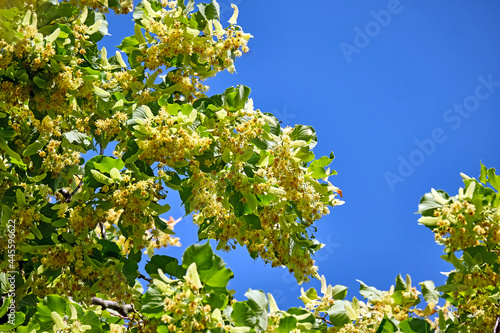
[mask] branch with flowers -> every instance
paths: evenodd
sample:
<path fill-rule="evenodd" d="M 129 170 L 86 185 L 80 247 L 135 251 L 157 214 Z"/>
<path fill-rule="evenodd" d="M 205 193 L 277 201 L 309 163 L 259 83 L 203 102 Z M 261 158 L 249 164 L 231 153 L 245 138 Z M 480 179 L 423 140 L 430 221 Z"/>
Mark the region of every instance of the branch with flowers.
<path fill-rule="evenodd" d="M 316 157 L 313 150 L 318 140 L 314 128 L 304 125 L 282 128 L 277 117 L 254 108 L 248 86 L 230 87 L 221 94 L 209 96 L 205 80 L 224 70 L 234 73 L 236 58 L 247 52 L 250 37 L 237 23 L 237 6 L 227 24 L 221 22 L 218 2 L 196 4 L 192 1 L 141 1 L 134 9 L 131 1 L 65 1 L 31 0 L 0 2 L 0 216 L 1 244 L 16 243 L 16 252 L 2 246 L 0 316 L 8 315 L 0 330 L 22 332 L 258 332 L 415 332 L 498 331 L 498 275 L 498 188 L 500 180 L 493 170 L 482 167 L 479 181 L 465 177 L 465 188 L 455 198 L 434 190 L 422 198 L 420 222 L 434 231 L 438 243 L 445 245 L 446 260 L 456 266 L 446 285 L 436 288 L 430 280 L 421 283 L 419 292 L 408 277 L 397 276 L 395 286 L 384 292 L 361 282 L 360 293 L 366 300 L 346 299 L 347 287 L 328 285 L 314 264 L 313 254 L 324 246 L 315 239 L 314 223 L 342 202 L 338 197 L 342 192 L 327 179 L 337 173 L 329 167 L 335 156 Z M 321 291 L 311 288 L 300 293 L 304 306 L 280 311 L 272 295 L 249 289 L 245 301 L 237 301 L 226 287 L 234 275 L 207 242 L 188 246 L 181 260 L 161 254 L 156 250 L 180 245 L 173 229 L 178 220 L 162 218 L 169 210 L 167 189 L 178 192 L 187 213 L 197 225 L 199 241 L 214 240 L 217 250 L 229 251 L 243 245 L 251 255 L 275 266 L 286 266 L 300 283 L 313 278 L 321 279 Z M 134 34 L 124 39 L 112 55 L 96 45 L 107 33 L 106 14 L 111 10 L 118 14 L 132 13 Z M 15 302 L 17 308 L 10 313 L 9 304 Z M 427 305 L 417 309 L 423 297 Z M 14 280 L 7 273 L 17 270 Z M 8 293 L 13 283 L 16 293 Z M 147 276 L 138 271 L 141 264 Z"/>

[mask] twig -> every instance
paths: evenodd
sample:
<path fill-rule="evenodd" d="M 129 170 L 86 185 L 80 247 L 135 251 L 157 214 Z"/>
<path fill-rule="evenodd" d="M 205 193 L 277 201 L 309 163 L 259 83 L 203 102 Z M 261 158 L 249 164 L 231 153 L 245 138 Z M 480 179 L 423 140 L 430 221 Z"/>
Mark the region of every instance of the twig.
<path fill-rule="evenodd" d="M 83 178 L 82 180 L 81 176 L 76 175 L 79 179 L 80 181 L 77 186 L 71 193 L 69 199 L 69 201 L 67 198 L 67 202 L 69 202 L 74 194 L 76 194 L 80 188 L 81 188 L 83 183 Z"/>
<path fill-rule="evenodd" d="M 326 323 L 330 325 L 332 325 L 332 323 L 328 320 L 326 318 L 327 314 L 326 313 L 323 317 L 319 317 L 319 319 L 321 319 Z"/>
<path fill-rule="evenodd" d="M 130 320 L 131 318 L 128 317 L 128 313 L 133 312 L 134 312 L 134 308 L 133 305 L 125 304 L 120 304 L 117 302 L 108 300 L 104 300 L 100 298 L 94 297 L 92 297 L 91 302 L 92 305 L 98 305 L 100 306 L 104 309 L 110 309 L 115 311 L 125 318 L 122 319 L 126 319 Z"/>
<path fill-rule="evenodd" d="M 99 222 L 100 230 L 101 228 L 102 239 L 107 240 L 106 232 L 105 229 L 104 224 L 103 222 Z"/>
<path fill-rule="evenodd" d="M 499 333 L 500 331 L 500 316 L 497 316 L 495 325 L 493 331 L 493 333 Z"/>
<path fill-rule="evenodd" d="M 152 279 L 147 277 L 142 274 L 140 274 L 139 273 L 138 278 L 142 278 L 143 279 L 150 283 L 152 283 Z"/>
<path fill-rule="evenodd" d="M 64 202 L 68 203 L 72 201 L 71 200 L 74 194 L 76 194 L 81 187 L 83 183 L 83 181 L 81 177 L 78 176 L 80 181 L 77 186 L 71 193 L 67 190 L 63 188 L 62 188 L 58 191 L 64 198 Z"/>

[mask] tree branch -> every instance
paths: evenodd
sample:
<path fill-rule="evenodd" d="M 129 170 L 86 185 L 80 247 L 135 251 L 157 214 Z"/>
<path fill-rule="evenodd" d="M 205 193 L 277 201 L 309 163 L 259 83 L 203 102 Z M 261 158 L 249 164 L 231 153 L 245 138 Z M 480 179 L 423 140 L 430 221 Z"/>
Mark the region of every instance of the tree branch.
<path fill-rule="evenodd" d="M 68 203 L 72 201 L 71 200 L 74 194 L 76 194 L 81 187 L 82 187 L 83 181 L 81 177 L 78 176 L 80 181 L 77 186 L 71 193 L 65 189 L 63 188 L 60 189 L 59 192 L 64 198 L 64 202 Z"/>
<path fill-rule="evenodd" d="M 104 300 L 96 297 L 92 297 L 91 302 L 92 305 L 98 305 L 102 307 L 104 309 L 110 309 L 115 311 L 128 319 L 128 313 L 136 311 L 135 310 L 133 306 L 134 305 L 124 304 L 120 304 L 117 302 L 108 300 Z"/>
<path fill-rule="evenodd" d="M 326 319 L 327 314 L 326 313 L 323 317 L 319 316 L 317 318 L 321 319 L 327 324 L 332 325 L 331 321 L 330 321 Z"/>
<path fill-rule="evenodd" d="M 77 186 L 71 193 L 69 199 L 67 199 L 67 202 L 71 202 L 70 201 L 73 195 L 77 193 L 78 191 L 82 186 L 83 182 L 82 178 L 78 176 L 76 176 L 80 178 L 79 179 L 80 181 Z"/>
<path fill-rule="evenodd" d="M 101 231 L 102 239 L 107 240 L 106 232 L 105 227 L 103 222 L 99 222 L 100 229 Z"/>
<path fill-rule="evenodd" d="M 500 333 L 500 316 L 497 316 L 495 325 L 493 331 L 493 333 Z"/>
<path fill-rule="evenodd" d="M 145 280 L 150 283 L 152 283 L 152 279 L 147 277 L 142 274 L 140 274 L 139 273 L 138 278 L 141 278 Z"/>

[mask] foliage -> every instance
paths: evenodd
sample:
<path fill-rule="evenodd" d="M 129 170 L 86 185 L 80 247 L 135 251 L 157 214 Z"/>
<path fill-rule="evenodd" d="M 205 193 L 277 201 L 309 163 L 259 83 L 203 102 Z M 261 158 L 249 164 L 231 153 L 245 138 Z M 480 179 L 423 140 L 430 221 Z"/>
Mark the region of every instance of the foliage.
<path fill-rule="evenodd" d="M 316 159 L 312 150 L 318 141 L 313 127 L 301 125 L 283 128 L 273 115 L 254 109 L 248 86 L 230 87 L 223 94 L 208 96 L 204 80 L 224 70 L 235 72 L 234 60 L 248 50 L 247 43 L 252 36 L 237 25 L 237 6 L 227 28 L 221 26 L 218 2 L 195 5 L 194 1 L 143 1 L 133 9 L 130 1 L 79 1 L 34 0 L 23 2 L 0 3 L 0 224 L 2 304 L 0 314 L 9 320 L 0 324 L 0 330 L 22 332 L 290 332 L 426 332 L 491 331 L 500 315 L 498 308 L 498 217 L 500 177 L 483 166 L 479 180 L 465 179 L 466 189 L 453 198 L 438 190 L 425 195 L 420 203 L 421 223 L 430 228 L 445 247 L 444 259 L 456 266 L 445 285 L 437 288 L 430 280 L 420 284 L 421 293 L 412 285 L 410 277 L 397 276 L 395 286 L 384 292 L 360 282 L 360 293 L 366 300 L 346 299 L 347 287 L 329 285 L 318 274 L 311 256 L 323 246 L 314 238 L 314 223 L 340 203 L 340 190 L 328 181 L 333 154 Z M 279 310 L 271 294 L 249 289 L 245 301 L 237 301 L 227 287 L 234 274 L 206 242 L 188 247 L 180 263 L 170 256 L 154 254 L 156 249 L 180 244 L 173 234 L 174 220 L 160 217 L 169 211 L 167 189 L 179 192 L 185 210 L 199 227 L 198 240 L 216 240 L 218 250 L 229 251 L 238 245 L 246 247 L 251 257 L 291 270 L 299 283 L 314 277 L 322 281 L 320 293 L 313 288 L 300 292 L 304 307 Z M 122 15 L 133 10 L 134 35 L 124 39 L 113 56 L 96 44 L 107 34 L 106 12 L 110 9 Z M 138 269 L 144 251 L 149 256 L 143 276 Z M 139 279 L 149 282 L 144 291 Z M 420 310 L 421 295 L 427 304 Z M 439 307 L 440 298 L 447 302 Z"/>

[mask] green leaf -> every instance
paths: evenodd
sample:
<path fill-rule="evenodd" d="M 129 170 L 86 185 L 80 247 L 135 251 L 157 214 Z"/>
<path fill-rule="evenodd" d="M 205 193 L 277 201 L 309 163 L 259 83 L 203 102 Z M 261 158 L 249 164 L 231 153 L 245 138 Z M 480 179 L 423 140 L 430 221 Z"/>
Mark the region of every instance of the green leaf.
<path fill-rule="evenodd" d="M 401 332 L 404 333 L 430 333 L 436 331 L 430 327 L 432 326 L 424 319 L 416 318 L 410 318 L 400 322 L 399 327 Z"/>
<path fill-rule="evenodd" d="M 171 229 L 169 227 L 165 220 L 161 218 L 158 216 L 154 216 L 153 218 L 155 223 L 155 227 L 159 230 L 167 234 L 175 234 L 175 232 Z M 170 206 L 169 207 L 170 209 Z"/>
<path fill-rule="evenodd" d="M 360 284 L 360 294 L 367 299 L 372 300 L 380 298 L 383 294 L 383 292 L 373 287 L 371 287 L 359 280 L 357 280 Z"/>
<path fill-rule="evenodd" d="M 488 183 L 492 185 L 497 191 L 500 190 L 500 176 L 497 176 L 495 172 L 496 171 L 495 168 L 491 168 L 487 170 L 488 179 Z"/>
<path fill-rule="evenodd" d="M 92 328 L 89 330 L 84 331 L 87 333 L 101 333 L 102 331 L 100 323 L 100 319 L 98 315 L 93 311 L 86 311 L 84 315 L 80 320 L 83 326 L 84 325 L 88 325 Z"/>
<path fill-rule="evenodd" d="M 214 19 L 219 20 L 220 15 L 220 11 L 219 6 L 216 1 L 211 2 L 213 3 L 208 4 L 204 4 L 202 3 L 197 5 L 198 7 L 199 12 L 203 17 L 206 21 Z"/>
<path fill-rule="evenodd" d="M 290 135 L 290 138 L 294 141 L 299 140 L 303 140 L 309 143 L 309 148 L 312 148 L 316 145 L 317 141 L 316 131 L 310 126 L 302 125 L 296 125 L 294 129 Z"/>
<path fill-rule="evenodd" d="M 490 251 L 484 246 L 473 246 L 475 247 L 471 247 L 464 250 L 464 256 L 466 253 L 469 254 L 473 259 L 474 257 L 474 261 L 473 265 L 481 265 L 484 263 L 492 264 L 492 265 L 498 262 L 498 255 L 494 252 Z"/>
<path fill-rule="evenodd" d="M 108 98 L 112 95 L 109 92 L 97 86 L 94 86 L 94 91 L 97 96 L 104 98 Z"/>
<path fill-rule="evenodd" d="M 239 85 L 235 88 L 233 87 L 227 88 L 222 95 L 222 99 L 224 104 L 229 111 L 234 111 L 238 110 L 243 109 L 248 99 L 249 93 L 250 95 L 251 89 L 243 85 Z"/>
<path fill-rule="evenodd" d="M 139 43 L 136 37 L 135 36 L 131 36 L 123 39 L 121 43 L 118 47 L 119 49 L 123 51 L 127 54 L 129 54 L 134 50 L 138 48 L 139 44 Z"/>
<path fill-rule="evenodd" d="M 259 217 L 258 216 L 253 214 L 248 214 L 250 215 L 243 215 L 242 217 L 244 220 L 246 228 L 250 230 L 261 230 L 262 228 L 261 222 Z"/>
<path fill-rule="evenodd" d="M 386 316 L 385 316 L 377 330 L 376 333 L 391 333 L 398 332 L 398 329 L 396 325 Z"/>
<path fill-rule="evenodd" d="M 306 296 L 311 300 L 315 300 L 319 297 L 318 296 L 317 292 L 315 288 L 311 287 L 305 293 Z"/>
<path fill-rule="evenodd" d="M 186 269 L 182 267 L 182 266 L 178 264 L 178 260 L 175 258 L 163 255 L 154 255 L 149 262 L 146 263 L 145 268 L 146 272 L 151 276 L 157 273 L 159 268 L 166 274 L 173 276 L 177 278 L 182 278 L 186 273 Z"/>
<path fill-rule="evenodd" d="M 246 202 L 249 206 L 252 211 L 254 211 L 257 209 L 258 205 L 258 201 L 257 197 L 253 194 L 251 193 L 247 193 L 244 197 L 246 200 Z M 259 224 L 260 226 L 260 221 Z"/>
<path fill-rule="evenodd" d="M 123 268 L 122 269 L 123 275 L 127 280 L 129 284 L 129 285 L 133 286 L 136 279 L 139 273 L 138 270 L 138 266 L 137 262 L 131 259 L 122 258 L 122 262 L 124 262 Z"/>
<path fill-rule="evenodd" d="M 150 207 L 156 211 L 158 215 L 161 215 L 169 211 L 171 207 L 167 204 L 161 205 L 155 202 L 152 202 L 150 205 Z"/>
<path fill-rule="evenodd" d="M 278 329 L 277 327 L 277 332 L 282 333 L 287 333 L 297 328 L 297 323 L 298 323 L 297 319 L 293 316 L 287 316 L 280 319 Z"/>
<path fill-rule="evenodd" d="M 434 282 L 430 280 L 429 280 L 419 283 L 421 287 L 423 296 L 426 302 L 429 303 L 431 302 L 437 304 L 439 300 L 440 297 L 438 292 L 435 288 Z"/>
<path fill-rule="evenodd" d="M 244 294 L 248 298 L 247 305 L 252 309 L 256 316 L 257 320 L 256 324 L 261 330 L 266 330 L 268 325 L 268 302 L 264 292 L 261 290 L 254 290 L 250 289 Z"/>
<path fill-rule="evenodd" d="M 350 323 L 351 321 L 347 315 L 346 312 L 345 307 L 345 303 L 348 303 L 348 301 L 336 300 L 333 305 L 334 306 L 330 307 L 327 311 L 324 312 L 328 313 L 330 322 L 336 327 L 342 327 L 346 324 Z"/>
<path fill-rule="evenodd" d="M 122 179 L 120 172 L 117 168 L 112 168 L 110 171 L 110 175 L 113 180 L 118 182 L 119 181 L 123 180 Z"/>
<path fill-rule="evenodd" d="M 47 306 L 52 312 L 56 312 L 60 314 L 61 314 L 65 313 L 66 305 L 66 301 L 61 296 L 55 295 L 48 295 L 42 304 Z"/>
<path fill-rule="evenodd" d="M 433 214 L 435 209 L 443 207 L 442 203 L 438 202 L 432 193 L 426 193 L 421 199 L 418 207 L 418 211 L 421 215 L 426 216 L 434 216 Z M 441 197 L 446 200 L 449 200 L 449 195 L 445 192 L 441 190 L 436 190 L 437 194 Z"/>
<path fill-rule="evenodd" d="M 21 312 L 16 312 L 15 311 L 14 316 L 13 324 L 8 323 L 0 325 L 0 331 L 3 332 L 9 332 L 23 323 L 25 319 L 25 314 Z M 19 333 L 19 329 L 18 327 L 18 331 Z M 8 304 L 6 303 L 5 303 L 6 305 Z"/>
<path fill-rule="evenodd" d="M 87 135 L 79 132 L 75 130 L 74 130 L 64 133 L 63 132 L 63 136 L 71 143 L 85 144 L 87 146 L 91 144 L 91 138 Z"/>
<path fill-rule="evenodd" d="M 320 159 L 312 161 L 310 165 L 311 166 L 325 167 L 329 165 L 332 162 L 333 158 L 329 158 L 325 156 L 322 156 Z M 331 157 L 333 154 L 332 152 L 332 154 Z"/>
<path fill-rule="evenodd" d="M 341 300 L 345 298 L 347 294 L 347 287 L 340 285 L 335 285 L 332 289 L 332 298 L 335 300 Z"/>
<path fill-rule="evenodd" d="M 105 156 L 101 155 L 97 155 L 99 156 L 95 156 L 86 162 L 84 168 L 85 172 L 84 183 L 88 186 L 93 188 L 97 188 L 102 186 L 102 184 L 95 179 L 92 174 L 91 170 L 95 170 L 95 163 L 99 163 L 100 161 L 104 159 Z"/>
<path fill-rule="evenodd" d="M 407 290 L 407 286 L 406 282 L 401 275 L 402 274 L 399 274 L 396 279 L 396 285 L 394 290 L 396 291 L 400 291 L 401 290 L 405 291 Z"/>
<path fill-rule="evenodd" d="M 10 308 L 8 308 L 10 304 L 15 302 L 13 298 L 14 297 L 5 297 L 3 300 L 3 304 L 0 308 L 0 318 L 3 318 L 6 314 L 9 309 Z M 0 285 L 2 288 L 2 294 L 7 294 L 10 289 L 10 287 L 6 287 L 11 284 L 8 282 L 6 273 L 2 272 L 0 276 Z"/>
<path fill-rule="evenodd" d="M 345 302 L 344 305 L 346 312 L 347 315 L 350 320 L 353 321 L 358 319 L 358 315 L 352 306 L 349 302 Z"/>
<path fill-rule="evenodd" d="M 315 179 L 319 179 L 326 178 L 328 175 L 323 167 L 311 165 L 311 166 L 308 167 L 308 172 L 309 172 L 311 177 Z"/>
<path fill-rule="evenodd" d="M 103 157 L 101 161 L 99 162 L 95 162 L 93 166 L 101 172 L 110 173 L 113 168 L 118 169 L 116 170 L 121 170 L 125 167 L 125 163 L 121 159 L 117 159 L 110 157 Z"/>
<path fill-rule="evenodd" d="M 487 171 L 488 171 L 486 167 L 481 163 L 480 162 L 481 168 L 479 180 L 481 183 L 486 184 L 487 180 Z"/>
<path fill-rule="evenodd" d="M 100 172 L 94 169 L 90 171 L 93 177 L 96 181 L 105 185 L 110 185 L 114 184 L 115 181 L 112 179 L 106 176 Z"/>
<path fill-rule="evenodd" d="M 242 326 L 255 327 L 257 320 L 256 316 L 254 312 L 250 306 L 245 302 L 237 302 L 233 304 L 233 310 L 231 314 L 231 317 L 234 322 L 236 326 Z"/>
<path fill-rule="evenodd" d="M 159 319 L 163 315 L 164 301 L 165 298 L 160 291 L 157 286 L 153 284 L 153 285 L 149 287 L 145 294 L 142 297 L 142 307 L 141 312 L 146 315 L 150 317 L 157 318 Z"/>
<path fill-rule="evenodd" d="M 232 270 L 225 268 L 225 262 L 218 256 L 214 254 L 208 242 L 204 244 L 195 244 L 187 248 L 182 257 L 182 267 L 187 268 L 191 263 L 195 262 L 202 282 L 208 286 L 215 287 L 226 287 L 228 282 L 233 276 Z"/>
<path fill-rule="evenodd" d="M 182 257 L 182 267 L 187 268 L 192 262 L 196 262 L 198 270 L 204 270 L 209 269 L 213 266 L 214 255 L 212 250 L 208 242 L 204 244 L 194 244 L 188 247 L 184 253 Z"/>
<path fill-rule="evenodd" d="M 190 283 L 193 287 L 197 289 L 201 289 L 203 286 L 200 279 L 199 275 L 197 271 L 196 263 L 194 262 L 193 261 L 187 269 L 187 272 L 185 278 L 186 281 Z"/>
<path fill-rule="evenodd" d="M 210 273 L 206 272 L 201 272 L 202 274 L 202 278 L 207 286 L 209 286 L 217 288 L 223 288 L 227 287 L 229 280 L 233 278 L 234 275 L 233 275 L 232 271 L 228 268 L 222 268 L 222 269 L 210 271 Z"/>
<path fill-rule="evenodd" d="M 23 192 L 19 189 L 17 189 L 16 192 L 16 199 L 18 206 L 23 207 L 25 207 L 27 205 L 24 192 Z"/>
<path fill-rule="evenodd" d="M 137 24 L 135 24 L 134 29 L 135 34 L 135 38 L 137 42 L 139 45 L 146 44 L 147 44 L 147 42 L 142 32 L 141 27 Z"/>
<path fill-rule="evenodd" d="M 231 160 L 231 154 L 229 148 L 225 147 L 224 151 L 222 155 L 222 159 L 224 162 L 225 163 L 229 163 Z"/>
<path fill-rule="evenodd" d="M 0 135 L 0 149 L 5 151 L 10 157 L 18 161 L 23 164 L 22 161 L 22 160 L 18 153 L 17 153 L 10 148 L 7 144 L 3 136 Z"/>

